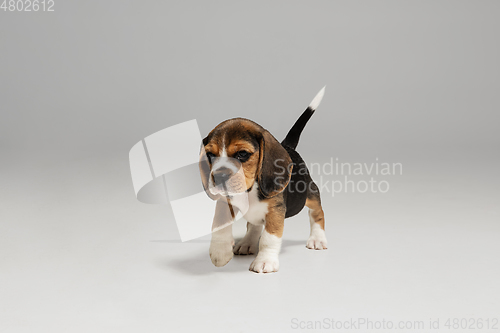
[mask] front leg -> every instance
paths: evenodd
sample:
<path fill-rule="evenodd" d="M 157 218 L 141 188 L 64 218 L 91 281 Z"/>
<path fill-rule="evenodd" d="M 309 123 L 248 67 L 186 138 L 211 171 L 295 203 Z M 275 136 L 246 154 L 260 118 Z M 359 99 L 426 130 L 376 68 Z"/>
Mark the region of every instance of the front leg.
<path fill-rule="evenodd" d="M 235 207 L 223 200 L 219 200 L 216 205 L 216 210 L 212 230 L 212 235 L 209 253 L 212 263 L 217 267 L 225 266 L 233 257 L 233 249 L 234 241 L 232 233 L 232 224 L 234 221 L 234 217 L 236 213 L 233 209 L 237 209 Z"/>
<path fill-rule="evenodd" d="M 266 215 L 266 221 L 265 228 L 260 238 L 259 247 L 259 252 L 255 260 L 250 264 L 250 270 L 259 273 L 266 273 L 277 272 L 279 269 L 279 260 L 278 258 L 281 247 L 284 223 L 285 213 L 283 206 L 280 206 L 271 208 Z"/>
<path fill-rule="evenodd" d="M 233 249 L 233 253 L 237 255 L 247 255 L 256 253 L 258 248 L 259 238 L 262 233 L 262 225 L 254 225 L 248 222 L 247 223 L 247 231 L 243 239 L 238 242 Z"/>

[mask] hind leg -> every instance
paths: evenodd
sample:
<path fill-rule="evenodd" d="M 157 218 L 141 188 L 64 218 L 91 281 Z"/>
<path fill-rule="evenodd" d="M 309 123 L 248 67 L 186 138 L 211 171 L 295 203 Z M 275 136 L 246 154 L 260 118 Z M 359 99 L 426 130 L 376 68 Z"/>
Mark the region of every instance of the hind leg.
<path fill-rule="evenodd" d="M 319 191 L 315 183 L 311 183 L 311 188 L 308 194 L 307 199 L 305 204 L 309 209 L 309 213 L 310 223 L 311 229 L 309 238 L 307 242 L 306 247 L 310 249 L 322 250 L 327 249 L 327 243 L 325 231 L 325 226 L 324 213 L 321 205 L 321 201 Z"/>

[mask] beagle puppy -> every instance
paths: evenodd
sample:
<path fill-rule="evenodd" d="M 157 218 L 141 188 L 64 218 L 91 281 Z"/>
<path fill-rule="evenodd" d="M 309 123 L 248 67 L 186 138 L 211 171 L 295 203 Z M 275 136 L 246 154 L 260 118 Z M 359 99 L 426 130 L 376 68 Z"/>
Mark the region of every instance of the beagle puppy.
<path fill-rule="evenodd" d="M 258 273 L 267 273 L 279 271 L 278 255 L 281 247 L 284 224 L 284 220 L 297 214 L 306 206 L 309 208 L 310 234 L 306 244 L 306 248 L 320 250 L 327 249 L 324 214 L 321 204 L 319 189 L 312 179 L 303 160 L 296 150 L 301 133 L 321 101 L 324 94 L 324 87 L 316 96 L 292 127 L 285 138 L 281 143 L 267 130 L 250 120 L 242 118 L 229 119 L 219 124 L 204 138 L 200 156 L 200 172 L 205 190 L 212 199 L 217 200 L 210 250 L 210 256 L 213 264 L 218 267 L 226 265 L 234 255 L 243 255 L 258 254 L 248 269 Z M 247 232 L 243 239 L 234 245 L 231 223 L 226 222 L 234 220 L 238 210 L 244 213 L 243 217 L 247 222 Z M 240 193 L 246 193 L 248 197 L 247 206 L 243 208 L 236 198 Z"/>

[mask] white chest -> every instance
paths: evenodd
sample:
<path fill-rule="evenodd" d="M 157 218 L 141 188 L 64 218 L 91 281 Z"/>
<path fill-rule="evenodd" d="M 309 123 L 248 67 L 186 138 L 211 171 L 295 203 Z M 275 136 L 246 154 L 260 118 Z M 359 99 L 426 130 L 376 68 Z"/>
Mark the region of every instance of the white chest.
<path fill-rule="evenodd" d="M 249 193 L 248 199 L 249 205 L 248 209 L 244 216 L 245 220 L 252 224 L 257 225 L 261 225 L 265 223 L 265 217 L 268 212 L 268 203 L 259 201 L 258 196 L 258 190 L 256 183 Z"/>

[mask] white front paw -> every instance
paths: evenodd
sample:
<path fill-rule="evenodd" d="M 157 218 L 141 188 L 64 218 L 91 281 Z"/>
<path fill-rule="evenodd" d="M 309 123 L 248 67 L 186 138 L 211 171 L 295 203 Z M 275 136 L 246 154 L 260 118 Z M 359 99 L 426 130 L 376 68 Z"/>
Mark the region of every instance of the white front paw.
<path fill-rule="evenodd" d="M 277 255 L 273 255 L 259 254 L 256 258 L 251 264 L 249 270 L 258 273 L 266 273 L 277 272 L 279 269 L 279 262 L 278 257 Z"/>
<path fill-rule="evenodd" d="M 209 251 L 211 260 L 213 264 L 217 267 L 221 267 L 226 265 L 233 257 L 232 244 L 228 242 L 226 243 L 212 243 Z"/>
<path fill-rule="evenodd" d="M 315 230 L 310 236 L 307 242 L 307 243 L 306 247 L 310 249 L 323 250 L 327 249 L 327 243 L 326 236 L 324 230 Z"/>
<path fill-rule="evenodd" d="M 245 255 L 254 254 L 257 252 L 258 248 L 258 238 L 256 241 L 251 239 L 247 239 L 243 238 L 242 240 L 237 243 L 233 249 L 233 253 L 237 255 Z"/>

